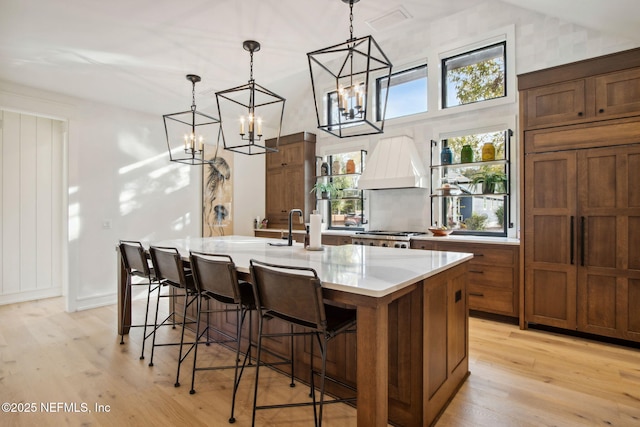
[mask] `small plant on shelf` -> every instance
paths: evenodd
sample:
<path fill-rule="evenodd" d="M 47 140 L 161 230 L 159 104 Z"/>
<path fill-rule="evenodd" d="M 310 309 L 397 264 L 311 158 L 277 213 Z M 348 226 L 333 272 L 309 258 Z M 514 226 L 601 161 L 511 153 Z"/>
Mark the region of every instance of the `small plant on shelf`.
<path fill-rule="evenodd" d="M 332 183 L 317 182 L 312 188 L 310 192 L 315 192 L 316 194 L 320 194 L 321 199 L 326 199 L 330 198 L 330 194 L 337 194 L 337 187 Z"/>
<path fill-rule="evenodd" d="M 482 194 L 491 194 L 496 192 L 496 190 L 500 190 L 504 191 L 504 187 L 507 179 L 506 174 L 500 170 L 489 168 L 483 168 L 476 173 L 472 178 L 472 183 L 475 185 L 482 183 Z"/>

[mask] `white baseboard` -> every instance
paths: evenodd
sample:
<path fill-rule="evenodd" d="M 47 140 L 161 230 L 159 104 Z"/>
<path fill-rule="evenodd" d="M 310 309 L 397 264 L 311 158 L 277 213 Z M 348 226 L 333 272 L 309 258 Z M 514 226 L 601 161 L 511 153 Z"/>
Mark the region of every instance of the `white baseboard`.
<path fill-rule="evenodd" d="M 52 288 L 40 290 L 24 291 L 17 293 L 8 294 L 0 295 L 0 305 L 4 305 L 49 298 L 62 296 L 62 288 L 58 287 L 59 288 Z"/>

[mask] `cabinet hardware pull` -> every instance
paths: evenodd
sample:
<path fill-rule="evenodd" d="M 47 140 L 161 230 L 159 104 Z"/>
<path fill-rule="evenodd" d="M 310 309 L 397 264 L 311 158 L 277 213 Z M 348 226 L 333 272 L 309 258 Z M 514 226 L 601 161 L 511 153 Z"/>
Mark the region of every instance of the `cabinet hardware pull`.
<path fill-rule="evenodd" d="M 605 110 L 603 109 L 599 109 L 599 113 L 604 113 Z"/>
<path fill-rule="evenodd" d="M 474 253 L 474 257 L 483 257 L 484 255 L 485 254 L 479 253 Z"/>
<path fill-rule="evenodd" d="M 570 264 L 573 265 L 574 263 L 574 242 L 575 238 L 574 234 L 574 216 L 571 216 L 570 219 Z"/>
<path fill-rule="evenodd" d="M 581 117 L 583 116 L 583 112 L 578 112 L 578 116 Z"/>
<path fill-rule="evenodd" d="M 484 274 L 485 273 L 481 270 L 469 270 L 470 273 Z"/>
<path fill-rule="evenodd" d="M 473 292 L 469 292 L 469 295 L 472 296 L 480 297 L 484 297 L 484 294 L 482 293 Z"/>
<path fill-rule="evenodd" d="M 581 259 L 581 266 L 585 266 L 585 218 L 583 215 L 581 218 L 581 249 L 580 247 L 581 253 L 580 255 Z"/>

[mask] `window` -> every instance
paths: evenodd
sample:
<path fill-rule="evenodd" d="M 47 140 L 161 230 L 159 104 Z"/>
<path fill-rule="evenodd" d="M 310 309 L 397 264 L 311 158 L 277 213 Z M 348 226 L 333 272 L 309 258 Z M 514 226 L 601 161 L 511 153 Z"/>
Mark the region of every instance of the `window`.
<path fill-rule="evenodd" d="M 509 138 L 511 130 L 464 135 L 446 139 L 442 141 L 442 146 L 447 145 L 453 154 L 452 166 L 442 169 L 441 183 L 450 186 L 453 197 L 443 197 L 441 206 L 440 223 L 454 229 L 453 234 L 464 234 L 506 236 L 507 232 L 508 205 L 509 201 Z M 482 162 L 482 148 L 485 143 L 493 144 L 495 151 L 495 160 Z M 470 146 L 474 157 L 470 163 L 464 163 L 460 160 L 463 146 Z M 486 177 L 485 182 L 493 177 L 495 183 L 488 192 L 484 187 L 483 182 L 477 179 L 482 176 Z"/>
<path fill-rule="evenodd" d="M 392 74 L 390 79 L 386 77 L 376 79 L 376 116 L 379 121 L 382 116 L 382 111 L 380 111 L 380 106 L 385 105 L 383 101 L 388 95 L 385 119 L 390 119 L 425 112 L 427 111 L 427 63 L 413 68 Z"/>
<path fill-rule="evenodd" d="M 442 96 L 443 108 L 446 108 L 499 98 L 506 96 L 506 41 L 443 59 L 442 64 L 443 81 L 442 88 L 443 92 Z"/>
<path fill-rule="evenodd" d="M 364 202 L 361 190 L 357 190 L 357 183 L 364 165 L 364 151 L 356 151 L 331 155 L 325 158 L 329 166 L 331 173 L 326 177 L 320 177 L 318 179 L 332 184 L 328 202 L 328 212 L 324 218 L 328 218 L 328 228 L 333 229 L 361 229 L 366 222 Z"/>

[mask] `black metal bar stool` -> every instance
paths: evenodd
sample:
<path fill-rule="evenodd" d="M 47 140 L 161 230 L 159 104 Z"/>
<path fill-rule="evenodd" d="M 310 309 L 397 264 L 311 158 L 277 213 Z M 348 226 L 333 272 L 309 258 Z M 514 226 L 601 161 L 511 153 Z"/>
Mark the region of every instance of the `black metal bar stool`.
<path fill-rule="evenodd" d="M 197 294 L 191 270 L 184 265 L 180 254 L 176 248 L 166 247 L 151 246 L 149 252 L 158 279 L 163 286 L 171 286 L 173 291 L 166 295 L 159 295 L 157 302 L 155 324 L 152 342 L 152 351 L 149 366 L 153 366 L 153 360 L 155 347 L 162 346 L 166 346 L 179 345 L 179 352 L 175 386 L 180 386 L 179 377 L 181 364 L 189 353 L 190 350 L 183 354 L 185 325 L 195 323 L 195 319 L 187 315 L 189 306 L 197 300 Z M 173 304 L 170 314 L 159 324 L 157 319 L 159 308 L 159 302 L 162 297 L 174 298 L 183 298 L 184 304 L 182 316 L 182 322 L 176 322 L 175 318 L 178 313 L 176 313 Z M 178 323 L 182 326 L 180 342 L 156 343 L 156 335 L 157 331 L 160 327 L 171 325 L 174 329 Z M 185 344 L 193 344 L 193 342 L 189 342 Z"/>
<path fill-rule="evenodd" d="M 245 365 L 251 362 L 251 313 L 255 306 L 253 291 L 250 283 L 239 279 L 235 265 L 231 257 L 227 255 L 198 252 L 191 251 L 190 256 L 190 263 L 198 296 L 197 304 L 196 335 L 196 340 L 193 359 L 192 382 L 190 393 L 195 394 L 195 371 L 235 368 L 230 423 L 235 422 L 234 414 L 236 393 Z M 212 342 L 220 343 L 235 342 L 236 357 L 234 366 L 217 366 L 197 367 L 198 345 L 204 343 L 208 344 Z M 237 313 L 236 333 L 235 337 L 231 337 L 223 331 L 215 329 L 218 334 L 229 339 L 222 341 L 218 340 L 212 341 L 209 337 L 209 329 L 214 329 L 209 320 L 209 314 L 233 311 Z M 240 351 L 243 326 L 248 313 L 249 317 L 249 332 L 247 349 L 244 353 L 244 359 L 240 368 Z M 210 308 L 208 303 L 212 300 L 225 304 L 223 308 Z M 207 314 L 207 326 L 202 332 L 200 324 L 202 314 Z M 203 301 L 207 301 L 207 309 L 203 308 Z M 206 341 L 199 340 L 207 333 Z"/>
<path fill-rule="evenodd" d="M 321 282 L 314 269 L 265 263 L 252 259 L 250 265 L 256 308 L 259 315 L 259 324 L 256 375 L 255 381 L 252 425 L 255 425 L 256 410 L 313 405 L 315 426 L 321 426 L 322 418 L 323 404 L 356 400 L 356 398 L 324 400 L 325 389 L 327 346 L 328 342 L 340 333 L 353 331 L 357 320 L 356 310 L 327 304 L 323 300 Z M 319 346 L 322 363 L 320 374 L 320 400 L 316 403 L 313 362 L 314 340 L 312 337 L 310 365 L 311 369 L 310 382 L 312 402 L 308 402 L 261 406 L 257 404 L 260 359 L 262 350 L 262 339 L 266 337 L 281 336 L 285 334 L 268 334 L 263 331 L 264 320 L 269 317 L 278 318 L 293 325 L 304 328 L 305 332 L 291 332 L 292 337 L 298 335 L 310 335 L 315 338 Z"/>
<path fill-rule="evenodd" d="M 119 250 L 124 268 L 126 272 L 126 277 L 124 303 L 122 314 L 122 327 L 120 344 L 124 344 L 124 330 L 128 327 L 143 327 L 143 332 L 142 347 L 140 359 L 144 360 L 145 341 L 153 334 L 153 330 L 147 334 L 147 327 L 151 326 L 148 322 L 150 299 L 152 293 L 159 290 L 160 285 L 155 276 L 155 272 L 153 268 L 149 266 L 149 261 L 142 245 L 140 241 L 119 240 Z M 125 324 L 127 305 L 132 295 L 132 286 L 147 287 L 145 319 L 143 324 Z M 143 282 L 134 281 L 135 277 L 143 278 L 147 280 Z"/>

